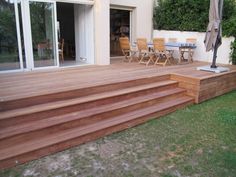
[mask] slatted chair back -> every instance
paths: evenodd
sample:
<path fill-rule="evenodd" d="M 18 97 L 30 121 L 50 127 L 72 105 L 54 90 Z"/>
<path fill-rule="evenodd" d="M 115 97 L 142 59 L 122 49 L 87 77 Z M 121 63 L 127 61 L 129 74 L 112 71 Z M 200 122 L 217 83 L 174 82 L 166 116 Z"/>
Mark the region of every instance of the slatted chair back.
<path fill-rule="evenodd" d="M 138 38 L 137 41 L 137 47 L 139 51 L 148 51 L 147 39 L 145 38 Z"/>
<path fill-rule="evenodd" d="M 63 63 L 64 61 L 64 42 L 65 44 L 64 39 L 63 37 L 59 43 L 58 51 L 59 53 L 59 58 Z"/>
<path fill-rule="evenodd" d="M 196 38 L 188 38 L 187 37 L 186 42 L 192 44 L 196 44 L 197 40 Z"/>
<path fill-rule="evenodd" d="M 177 38 L 168 38 L 168 42 L 176 43 L 177 42 Z"/>
<path fill-rule="evenodd" d="M 163 38 L 154 38 L 153 41 L 153 47 L 155 51 L 164 52 L 166 50 L 165 45 L 165 39 Z"/>
<path fill-rule="evenodd" d="M 121 50 L 130 50 L 130 45 L 129 38 L 127 37 L 121 37 L 119 38 L 120 46 Z"/>

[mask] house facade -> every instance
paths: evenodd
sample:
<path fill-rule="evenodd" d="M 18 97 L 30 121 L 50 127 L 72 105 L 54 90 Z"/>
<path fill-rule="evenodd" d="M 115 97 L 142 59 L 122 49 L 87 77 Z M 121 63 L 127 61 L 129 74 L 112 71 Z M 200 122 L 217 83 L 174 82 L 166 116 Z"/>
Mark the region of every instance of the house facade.
<path fill-rule="evenodd" d="M 29 71 L 33 70 L 86 65 L 109 65 L 111 58 L 116 57 L 121 55 L 118 42 L 119 36 L 128 36 L 132 42 L 137 37 L 144 37 L 151 39 L 153 28 L 152 29 L 153 0 L 146 0 L 145 3 L 141 0 L 2 0 L 0 3 L 0 72 L 25 71 Z"/>

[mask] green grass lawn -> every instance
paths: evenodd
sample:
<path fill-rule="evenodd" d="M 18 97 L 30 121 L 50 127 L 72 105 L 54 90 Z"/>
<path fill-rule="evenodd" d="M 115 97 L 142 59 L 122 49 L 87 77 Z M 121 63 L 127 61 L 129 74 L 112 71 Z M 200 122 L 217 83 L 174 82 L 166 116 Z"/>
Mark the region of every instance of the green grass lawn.
<path fill-rule="evenodd" d="M 184 176 L 199 177 L 236 177 L 236 91 L 198 105 L 194 105 L 161 118 L 153 120 L 147 123 L 128 130 L 105 137 L 93 142 L 82 145 L 20 166 L 0 172 L 1 177 L 9 176 L 13 177 L 18 176 L 38 176 L 47 177 L 45 176 L 70 177 L 76 176 L 87 177 L 177 177 Z"/>

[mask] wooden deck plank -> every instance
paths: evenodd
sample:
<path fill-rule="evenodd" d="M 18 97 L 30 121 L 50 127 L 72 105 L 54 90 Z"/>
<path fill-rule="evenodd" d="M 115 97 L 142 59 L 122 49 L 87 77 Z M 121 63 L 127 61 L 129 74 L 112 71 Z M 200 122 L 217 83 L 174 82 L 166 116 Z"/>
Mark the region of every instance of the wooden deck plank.
<path fill-rule="evenodd" d="M 212 98 L 228 92 L 236 88 L 236 66 L 227 66 L 231 68 L 230 72 L 218 74 L 201 71 L 195 69 L 208 63 L 196 62 L 190 64 L 166 66 L 146 66 L 135 63 L 123 63 L 118 60 L 107 66 L 88 66 L 72 68 L 68 68 L 4 74 L 0 74 L 0 128 L 2 128 L 0 132 L 0 168 L 3 168 L 15 165 L 15 162 L 21 163 L 86 142 L 111 133 L 125 129 L 151 119 L 153 117 L 164 115 L 177 109 L 193 103 L 193 98 L 198 103 Z"/>
<path fill-rule="evenodd" d="M 32 151 L 65 141 L 69 139 L 68 136 L 71 139 L 85 135 L 94 132 L 110 127 L 121 124 L 124 122 L 127 122 L 132 120 L 135 118 L 142 117 L 160 111 L 164 110 L 170 107 L 173 107 L 180 104 L 193 101 L 192 100 L 192 98 L 186 96 L 175 100 L 168 101 L 164 103 L 156 105 L 146 108 L 135 111 L 119 116 L 113 118 L 108 120 L 101 121 L 97 123 L 92 124 L 85 127 L 72 129 L 57 134 L 57 136 L 52 135 L 40 139 L 36 139 L 33 141 L 23 143 L 17 146 L 11 147 L 7 148 L 9 149 L 0 150 L 0 160 L 9 158 Z"/>
<path fill-rule="evenodd" d="M 117 62 L 109 66 L 87 66 L 75 68 L 59 69 L 55 69 L 47 71 L 38 71 L 19 73 L 0 74 L 0 100 L 5 100 L 9 97 L 18 97 L 22 95 L 22 97 L 26 96 L 29 94 L 35 93 L 36 94 L 40 92 L 44 93 L 57 92 L 70 89 L 80 88 L 87 87 L 95 85 L 104 84 L 125 80 L 143 77 L 163 75 L 166 74 L 178 74 L 200 79 L 210 78 L 220 75 L 202 71 L 197 71 L 196 68 L 198 66 L 206 65 L 206 63 L 200 62 L 196 62 L 191 64 L 181 65 L 168 66 L 164 67 L 158 66 L 150 66 L 146 67 L 142 65 L 135 63 L 123 63 Z M 236 71 L 236 66 L 229 66 L 232 71 Z"/>

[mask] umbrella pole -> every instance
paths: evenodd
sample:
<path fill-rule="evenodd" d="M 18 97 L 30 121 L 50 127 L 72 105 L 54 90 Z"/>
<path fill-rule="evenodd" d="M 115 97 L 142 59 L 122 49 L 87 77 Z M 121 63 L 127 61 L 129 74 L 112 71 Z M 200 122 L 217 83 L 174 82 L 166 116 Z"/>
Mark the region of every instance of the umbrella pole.
<path fill-rule="evenodd" d="M 218 32 L 217 37 L 214 48 L 213 58 L 211 68 L 217 68 L 216 63 L 217 54 L 218 48 L 221 42 L 220 33 L 220 25 L 219 27 L 218 30 L 219 28 Z"/>
<path fill-rule="evenodd" d="M 220 25 L 219 25 L 217 37 L 216 42 L 214 48 L 213 58 L 211 68 L 217 68 L 216 63 L 217 54 L 218 48 L 219 47 L 221 43 L 221 39 L 220 35 L 221 31 Z M 220 16 L 220 20 L 222 20 L 223 6 L 223 4 L 224 0 L 219 0 L 219 4 L 218 8 L 219 6 L 219 11 L 220 15 L 218 16 Z"/>
<path fill-rule="evenodd" d="M 218 48 L 218 38 L 217 36 L 216 46 L 215 44 L 214 50 L 212 63 L 211 68 L 217 68 L 216 63 L 217 54 Z"/>

